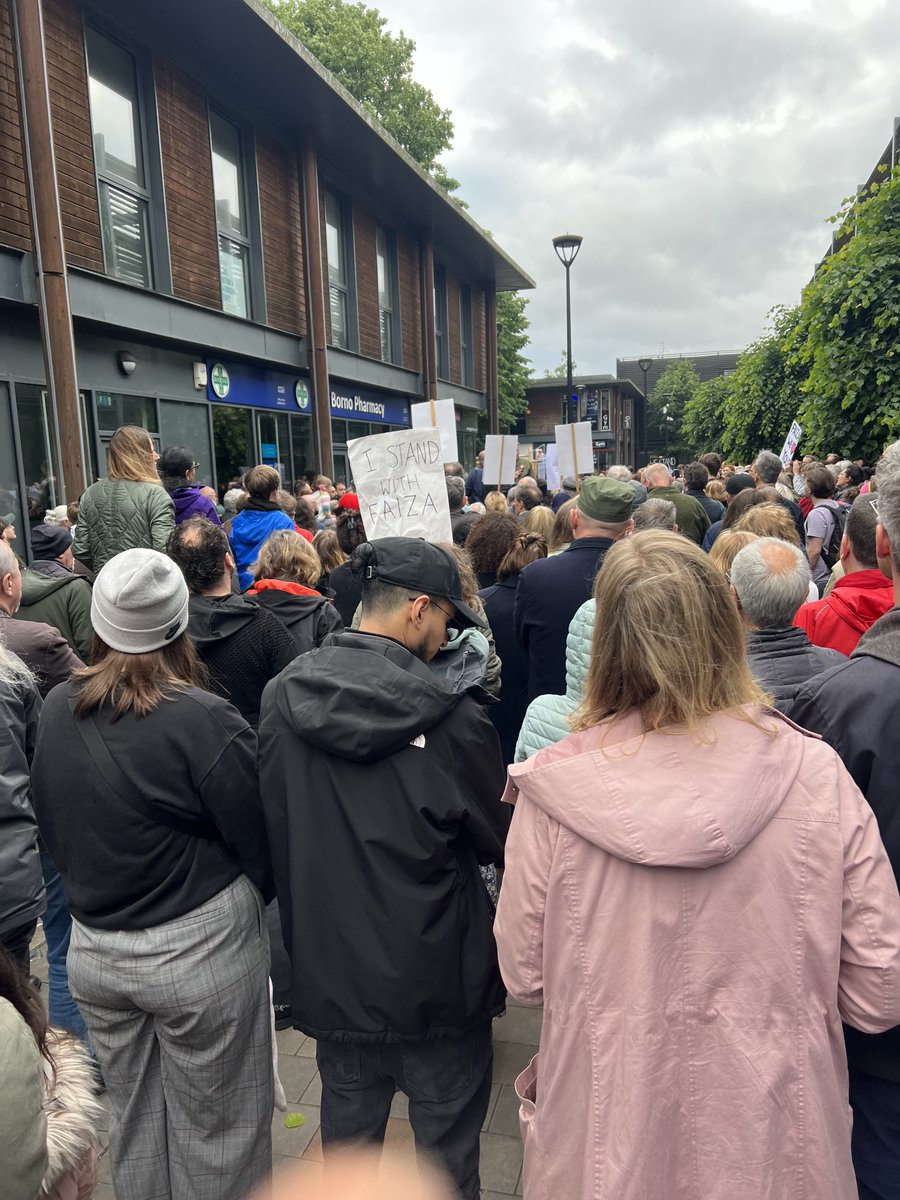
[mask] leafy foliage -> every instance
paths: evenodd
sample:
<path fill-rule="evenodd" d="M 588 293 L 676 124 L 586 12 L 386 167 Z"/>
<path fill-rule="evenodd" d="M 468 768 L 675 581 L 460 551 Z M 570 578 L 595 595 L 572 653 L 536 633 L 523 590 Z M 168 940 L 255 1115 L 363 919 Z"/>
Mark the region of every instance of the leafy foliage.
<path fill-rule="evenodd" d="M 273 13 L 424 168 L 434 174 L 444 189 L 451 192 L 459 186 L 436 161 L 452 145 L 453 123 L 450 111 L 440 106 L 429 89 L 412 79 L 414 41 L 402 33 L 395 36 L 386 30 L 387 20 L 376 9 L 343 0 L 266 0 Z"/>
<path fill-rule="evenodd" d="M 498 332 L 498 377 L 499 425 L 501 430 L 513 423 L 525 412 L 527 406 L 526 389 L 530 375 L 530 362 L 522 352 L 529 342 L 528 332 L 529 324 L 526 311 L 528 301 L 525 297 L 513 292 L 497 293 L 496 301 Z"/>
<path fill-rule="evenodd" d="M 725 408 L 730 392 L 730 380 L 722 375 L 699 383 L 686 405 L 682 417 L 681 438 L 687 448 L 690 458 L 695 459 L 702 453 L 721 448 L 725 439 Z"/>
<path fill-rule="evenodd" d="M 700 385 L 699 377 L 693 364 L 687 360 L 675 360 L 667 366 L 650 393 L 647 406 L 648 439 L 657 445 L 657 451 L 668 445 L 669 453 L 683 459 L 686 447 L 682 433 L 682 426 L 685 410 Z"/>
<path fill-rule="evenodd" d="M 724 428 L 721 449 L 726 456 L 739 463 L 749 463 L 761 449 L 770 449 L 779 452 L 790 427 L 800 410 L 803 373 L 789 347 L 796 334 L 799 320 L 798 308 L 777 307 L 769 313 L 770 331 L 753 343 L 740 357 L 723 405 Z"/>
<path fill-rule="evenodd" d="M 560 361 L 556 366 L 544 370 L 543 375 L 543 379 L 553 379 L 566 380 L 568 368 L 567 365 L 567 355 L 565 349 L 561 352 Z M 577 364 L 573 358 L 572 365 L 572 373 L 574 377 L 577 373 Z"/>
<path fill-rule="evenodd" d="M 859 197 L 848 201 L 832 221 L 853 232 L 838 251 L 827 258 L 803 294 L 797 326 L 787 348 L 803 380 L 800 422 L 804 429 L 803 448 L 822 454 L 834 451 L 851 458 L 862 457 L 874 463 L 886 443 L 897 438 L 900 427 L 900 168 Z"/>

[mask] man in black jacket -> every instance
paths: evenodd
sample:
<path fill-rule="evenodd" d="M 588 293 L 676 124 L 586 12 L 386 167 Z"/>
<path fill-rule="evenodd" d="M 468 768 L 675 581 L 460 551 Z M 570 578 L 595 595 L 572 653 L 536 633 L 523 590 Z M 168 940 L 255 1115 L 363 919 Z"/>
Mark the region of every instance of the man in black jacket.
<path fill-rule="evenodd" d="M 570 623 L 578 608 L 592 596 L 595 577 L 609 548 L 632 529 L 635 494 L 630 484 L 614 479 L 590 476 L 584 480 L 570 518 L 574 540 L 564 552 L 529 564 L 520 575 L 515 599 L 514 624 L 519 643 L 527 651 L 529 660 L 528 701 L 542 694 L 564 694 L 566 690 L 566 640 Z"/>
<path fill-rule="evenodd" d="M 900 879 L 900 742 L 897 715 L 900 710 L 900 610 L 896 606 L 875 622 L 860 640 L 850 659 L 808 682 L 800 691 L 787 713 L 796 723 L 819 734 L 836 750 L 873 809 L 896 876 Z M 900 1170 L 900 1027 L 879 1035 L 868 1035 L 845 1027 L 853 1117 L 852 1150 L 861 1200 L 896 1200 Z M 900 441 L 889 447 L 878 467 L 876 554 L 882 571 L 893 578 L 895 593 L 900 585 Z"/>
<path fill-rule="evenodd" d="M 804 683 L 846 659 L 839 651 L 813 645 L 805 631 L 793 625 L 797 610 L 808 597 L 810 577 L 808 561 L 799 548 L 777 538 L 765 537 L 752 542 L 736 555 L 730 571 L 731 586 L 747 636 L 747 647 L 749 664 L 760 685 L 772 695 L 779 709 L 784 712 Z"/>
<path fill-rule="evenodd" d="M 487 1109 L 492 1078 L 491 1020 L 504 1009 L 505 993 L 498 971 L 490 902 L 478 866 L 501 862 L 505 820 L 499 804 L 504 775 L 498 739 L 482 708 L 468 694 L 446 690 L 426 665 L 446 640 L 448 625 L 479 623 L 462 599 L 458 568 L 447 551 L 418 539 L 386 538 L 357 547 L 352 564 L 363 576 L 361 628 L 331 635 L 321 647 L 300 657 L 265 689 L 260 727 L 261 781 L 285 937 L 292 959 L 294 1025 L 316 1039 L 322 1087 L 322 1142 L 382 1141 L 395 1089 L 407 1093 L 417 1147 L 437 1154 L 466 1200 L 479 1196 L 479 1134 Z"/>
<path fill-rule="evenodd" d="M 169 537 L 167 552 L 183 572 L 190 594 L 188 633 L 209 672 L 212 690 L 229 700 L 254 729 L 258 723 L 262 693 L 268 681 L 280 672 L 295 656 L 293 639 L 284 624 L 276 615 L 247 598 L 232 592 L 232 580 L 235 564 L 225 532 L 205 517 L 193 517 L 177 526 Z"/>

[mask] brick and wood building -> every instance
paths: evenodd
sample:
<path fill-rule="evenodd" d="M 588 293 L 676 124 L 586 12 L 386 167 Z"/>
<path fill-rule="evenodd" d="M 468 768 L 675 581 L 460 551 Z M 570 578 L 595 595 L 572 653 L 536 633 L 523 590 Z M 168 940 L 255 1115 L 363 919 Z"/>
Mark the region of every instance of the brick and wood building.
<path fill-rule="evenodd" d="M 12 513 L 21 524 L 18 548 L 27 549 L 27 528 L 46 508 L 75 497 L 105 470 L 105 443 L 121 423 L 143 424 L 160 445 L 183 444 L 195 451 L 201 479 L 221 487 L 255 461 L 277 464 L 289 485 L 316 469 L 347 478 L 346 441 L 409 423 L 409 404 L 428 398 L 455 399 L 461 460 L 474 459 L 479 414 L 497 428 L 495 292 L 532 287 L 534 283 L 473 220 L 439 188 L 257 0 L 128 0 L 0 0 L 0 515 Z"/>
<path fill-rule="evenodd" d="M 566 406 L 566 380 L 552 379 L 532 380 L 526 389 L 527 410 L 517 427 L 521 451 L 531 456 L 555 441 L 555 427 L 566 421 L 589 421 L 592 426 L 595 468 L 601 470 L 614 464 L 637 465 L 637 454 L 642 434 L 644 415 L 644 399 L 641 390 L 627 379 L 618 379 L 608 374 L 573 377 L 573 392 Z"/>

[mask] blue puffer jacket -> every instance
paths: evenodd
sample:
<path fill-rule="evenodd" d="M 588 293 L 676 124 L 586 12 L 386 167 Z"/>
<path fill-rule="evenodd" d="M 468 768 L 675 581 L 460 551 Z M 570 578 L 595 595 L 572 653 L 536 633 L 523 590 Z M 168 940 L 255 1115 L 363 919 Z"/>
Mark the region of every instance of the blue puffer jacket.
<path fill-rule="evenodd" d="M 515 761 L 522 761 L 546 746 L 556 743 L 572 732 L 569 719 L 582 702 L 590 662 L 596 603 L 591 599 L 580 606 L 570 624 L 566 642 L 566 695 L 542 695 L 533 700 L 528 707 L 516 748 Z"/>
<path fill-rule="evenodd" d="M 278 529 L 296 529 L 292 519 L 280 509 L 266 510 L 255 510 L 248 507 L 237 514 L 231 525 L 230 539 L 239 578 L 240 590 L 245 592 L 252 584 L 251 568 L 256 561 L 261 547 L 270 535 Z"/>

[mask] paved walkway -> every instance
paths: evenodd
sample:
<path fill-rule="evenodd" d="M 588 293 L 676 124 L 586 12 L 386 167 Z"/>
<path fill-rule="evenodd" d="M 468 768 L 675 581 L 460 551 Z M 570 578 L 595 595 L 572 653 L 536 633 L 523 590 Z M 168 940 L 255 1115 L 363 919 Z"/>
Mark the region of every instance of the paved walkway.
<path fill-rule="evenodd" d="M 537 1050 L 542 1012 L 511 1004 L 505 1016 L 494 1022 L 494 1081 L 488 1113 L 483 1128 L 481 1162 L 482 1197 L 486 1200 L 521 1195 L 522 1150 L 518 1126 L 518 1105 L 512 1083 Z M 306 1119 L 302 1126 L 290 1129 L 284 1127 L 284 1114 L 276 1113 L 272 1126 L 274 1171 L 291 1165 L 313 1174 L 321 1171 L 322 1151 L 319 1123 L 321 1088 L 315 1061 L 315 1042 L 296 1030 L 278 1032 L 279 1072 L 288 1100 L 288 1112 L 301 1112 Z M 384 1144 L 396 1153 L 414 1156 L 414 1141 L 407 1115 L 407 1098 L 398 1094 L 394 1100 Z M 116 1200 L 110 1182 L 110 1166 L 104 1121 L 99 1178 L 94 1200 Z M 41 993 L 46 996 L 47 968 L 40 927 L 32 948 L 32 972 L 45 982 Z"/>

